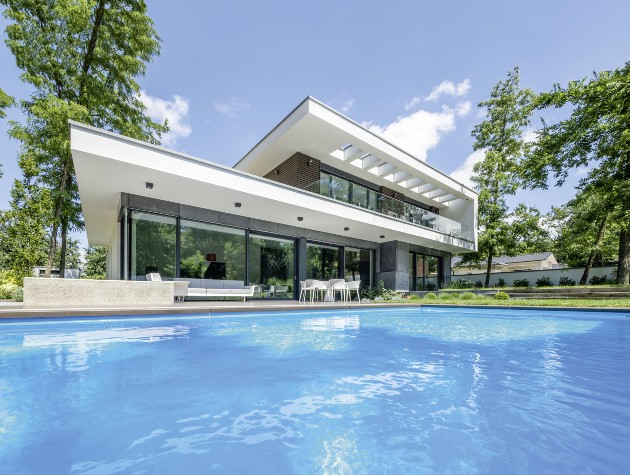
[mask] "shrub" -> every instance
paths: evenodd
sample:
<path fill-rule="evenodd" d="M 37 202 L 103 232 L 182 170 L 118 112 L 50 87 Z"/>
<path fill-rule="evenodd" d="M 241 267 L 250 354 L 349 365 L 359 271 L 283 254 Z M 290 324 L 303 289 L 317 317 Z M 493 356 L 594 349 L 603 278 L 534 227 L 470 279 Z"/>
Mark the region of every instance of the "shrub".
<path fill-rule="evenodd" d="M 0 286 L 0 299 L 12 299 L 12 293 L 18 288 L 20 288 L 18 286 L 12 283 L 5 283 L 1 285 Z"/>
<path fill-rule="evenodd" d="M 592 276 L 590 280 L 589 281 L 590 284 L 595 285 L 603 285 L 608 283 L 606 276 L 602 276 L 600 277 L 596 276 Z"/>
<path fill-rule="evenodd" d="M 426 285 L 426 289 L 424 290 L 432 291 L 437 290 L 437 284 L 433 282 L 427 282 Z"/>
<path fill-rule="evenodd" d="M 496 283 L 495 287 L 502 288 L 507 286 L 506 282 L 503 278 L 499 278 Z"/>
<path fill-rule="evenodd" d="M 517 279 L 513 281 L 513 286 L 516 287 L 529 287 L 530 285 L 530 284 L 529 280 L 525 279 Z"/>
<path fill-rule="evenodd" d="M 460 295 L 460 299 L 465 300 L 471 300 L 476 298 L 475 294 L 471 292 L 466 292 Z"/>
<path fill-rule="evenodd" d="M 448 285 L 443 288 L 454 289 L 471 289 L 475 287 L 475 283 L 469 280 L 455 280 L 451 281 L 449 285 Z"/>
<path fill-rule="evenodd" d="M 484 284 L 480 281 L 476 281 L 474 285 L 475 285 L 475 288 L 483 288 L 484 286 Z"/>
<path fill-rule="evenodd" d="M 440 293 L 438 297 L 441 300 L 445 300 L 456 299 L 460 297 L 460 293 L 456 292 L 443 292 L 445 293 Z"/>
<path fill-rule="evenodd" d="M 536 281 L 536 286 L 538 287 L 553 286 L 551 279 L 547 276 L 544 277 L 538 278 Z"/>
<path fill-rule="evenodd" d="M 22 302 L 23 300 L 23 288 L 18 286 L 16 288 L 12 290 L 10 299 L 18 302 Z"/>
<path fill-rule="evenodd" d="M 424 299 L 431 300 L 437 299 L 437 295 L 435 293 L 431 292 L 429 293 L 427 293 L 424 297 Z"/>
<path fill-rule="evenodd" d="M 394 291 L 395 290 L 386 289 L 382 280 L 380 280 L 377 286 L 364 288 L 361 292 L 361 298 L 371 300 L 394 300 L 403 299 L 403 293 Z"/>
<path fill-rule="evenodd" d="M 504 292 L 500 291 L 496 293 L 493 298 L 497 300 L 506 300 L 510 299 L 510 295 Z"/>
<path fill-rule="evenodd" d="M 560 277 L 559 281 L 559 285 L 562 286 L 575 286 L 577 282 L 567 277 Z"/>

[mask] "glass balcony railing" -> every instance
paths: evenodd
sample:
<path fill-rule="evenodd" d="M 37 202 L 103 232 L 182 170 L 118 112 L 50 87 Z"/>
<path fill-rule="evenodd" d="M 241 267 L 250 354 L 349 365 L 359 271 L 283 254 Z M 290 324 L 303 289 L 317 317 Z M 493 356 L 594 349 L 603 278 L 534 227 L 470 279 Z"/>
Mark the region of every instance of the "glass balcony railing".
<path fill-rule="evenodd" d="M 473 242 L 472 233 L 467 226 L 429 211 L 413 204 L 404 202 L 375 191 L 366 187 L 332 175 L 328 175 L 305 187 L 308 191 L 335 199 L 335 200 L 371 210 L 387 216 L 399 219 L 455 237 L 468 241 Z"/>

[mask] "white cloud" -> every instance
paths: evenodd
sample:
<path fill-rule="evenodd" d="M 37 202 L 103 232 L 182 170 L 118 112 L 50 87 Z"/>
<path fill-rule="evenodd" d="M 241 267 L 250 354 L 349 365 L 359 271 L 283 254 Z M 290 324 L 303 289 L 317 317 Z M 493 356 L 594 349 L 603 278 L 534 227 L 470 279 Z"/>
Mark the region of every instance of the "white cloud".
<path fill-rule="evenodd" d="M 468 101 L 457 105 L 455 109 L 445 106 L 438 112 L 432 112 L 421 110 L 412 113 L 406 116 L 400 116 L 393 122 L 383 127 L 372 122 L 362 124 L 371 131 L 378 134 L 421 160 L 426 161 L 428 151 L 436 146 L 441 140 L 443 135 L 455 129 L 456 118 L 467 114 L 472 107 Z"/>
<path fill-rule="evenodd" d="M 474 189 L 475 185 L 476 184 L 472 182 L 471 178 L 473 174 L 473 168 L 476 163 L 482 161 L 485 157 L 485 150 L 482 149 L 475 151 L 466 158 L 465 162 L 450 174 L 450 177 L 459 182 L 469 187 Z"/>
<path fill-rule="evenodd" d="M 340 108 L 340 112 L 344 114 L 347 114 L 353 105 L 355 100 L 353 99 L 348 99 L 341 104 Z"/>
<path fill-rule="evenodd" d="M 460 97 L 466 94 L 471 87 L 469 79 L 465 79 L 461 82 L 456 84 L 451 81 L 446 80 L 434 88 L 430 94 L 424 99 L 427 101 L 435 101 L 444 95 L 449 95 L 455 97 Z"/>
<path fill-rule="evenodd" d="M 237 98 L 232 97 L 228 102 L 218 103 L 214 103 L 214 109 L 219 112 L 223 114 L 229 118 L 234 119 L 242 112 L 251 109 L 250 105 L 246 102 Z"/>
<path fill-rule="evenodd" d="M 186 137 L 192 133 L 192 129 L 187 122 L 189 111 L 189 100 L 179 95 L 174 95 L 171 101 L 151 96 L 142 90 L 139 97 L 147 109 L 147 113 L 151 119 L 161 123 L 167 120 L 168 122 L 169 132 L 163 135 L 161 140 L 162 144 L 173 147 L 179 138 Z"/>
<path fill-rule="evenodd" d="M 421 102 L 423 100 L 419 97 L 418 96 L 414 97 L 410 100 L 406 102 L 405 102 L 404 106 L 405 110 L 407 110 L 411 109 Z"/>

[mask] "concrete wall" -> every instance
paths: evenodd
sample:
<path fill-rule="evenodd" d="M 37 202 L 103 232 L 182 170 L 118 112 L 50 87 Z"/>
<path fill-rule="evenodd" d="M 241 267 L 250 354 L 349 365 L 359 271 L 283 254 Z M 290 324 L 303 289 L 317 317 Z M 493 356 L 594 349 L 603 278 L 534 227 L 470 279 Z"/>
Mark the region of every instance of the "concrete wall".
<path fill-rule="evenodd" d="M 525 279 L 529 280 L 530 286 L 535 287 L 537 278 L 549 277 L 554 285 L 559 285 L 559 281 L 561 277 L 566 277 L 575 281 L 578 284 L 585 268 L 572 268 L 570 269 L 553 269 L 530 271 L 501 272 L 491 273 L 490 284 L 491 288 L 496 285 L 499 278 L 503 278 L 508 286 L 512 286 L 514 281 Z M 594 276 L 600 277 L 605 276 L 609 280 L 613 281 L 616 280 L 616 266 L 593 267 L 589 274 L 589 279 Z M 468 280 L 474 282 L 479 281 L 485 283 L 485 274 L 470 274 L 468 275 L 455 275 L 451 276 L 451 281 L 460 280 Z"/>
<path fill-rule="evenodd" d="M 150 282 L 109 280 L 24 278 L 24 308 L 43 307 L 66 307 L 141 306 L 171 305 L 174 300 L 174 282 Z"/>

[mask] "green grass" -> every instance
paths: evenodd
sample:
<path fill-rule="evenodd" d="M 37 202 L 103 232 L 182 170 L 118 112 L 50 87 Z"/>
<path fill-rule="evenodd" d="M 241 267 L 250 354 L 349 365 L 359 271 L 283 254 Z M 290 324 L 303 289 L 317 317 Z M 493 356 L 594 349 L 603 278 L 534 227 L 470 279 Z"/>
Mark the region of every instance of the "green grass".
<path fill-rule="evenodd" d="M 534 299 L 520 299 L 514 298 L 506 300 L 501 300 L 486 296 L 480 295 L 476 295 L 472 299 L 469 294 L 462 298 L 463 292 L 456 295 L 448 294 L 442 294 L 437 298 L 431 299 L 427 299 L 415 296 L 402 300 L 388 301 L 394 303 L 412 303 L 426 305 L 456 305 L 469 306 L 473 305 L 486 306 L 502 306 L 509 307 L 513 306 L 536 307 L 564 307 L 577 308 L 581 307 L 588 308 L 630 308 L 630 298 L 606 299 L 566 298 Z"/>

